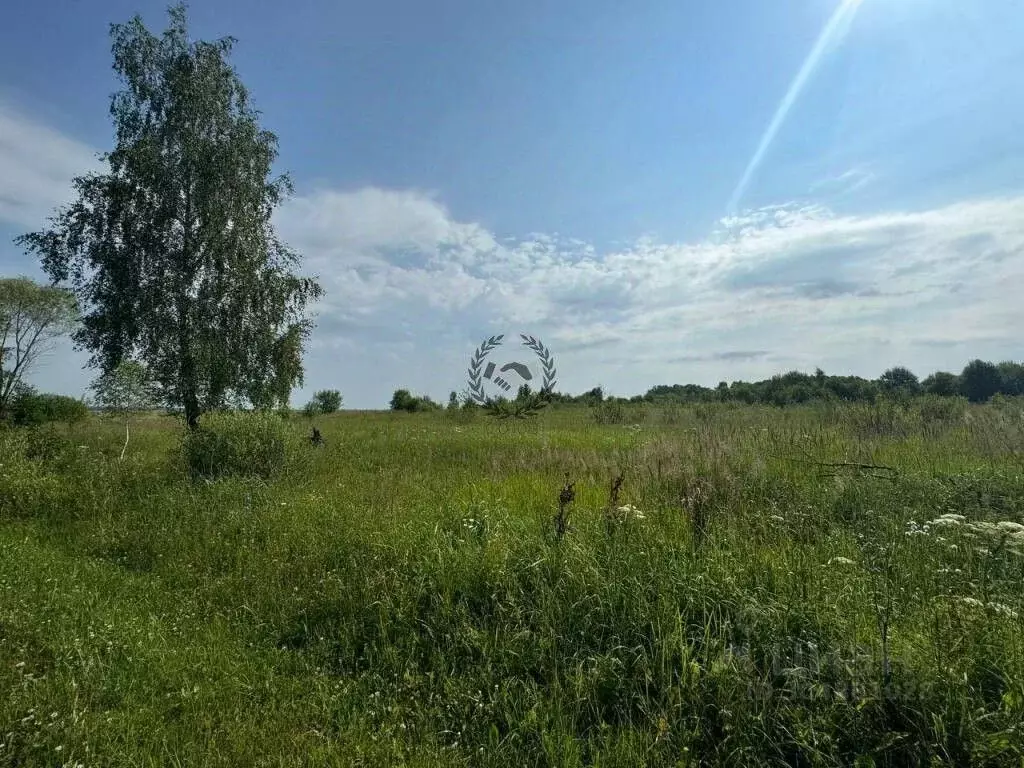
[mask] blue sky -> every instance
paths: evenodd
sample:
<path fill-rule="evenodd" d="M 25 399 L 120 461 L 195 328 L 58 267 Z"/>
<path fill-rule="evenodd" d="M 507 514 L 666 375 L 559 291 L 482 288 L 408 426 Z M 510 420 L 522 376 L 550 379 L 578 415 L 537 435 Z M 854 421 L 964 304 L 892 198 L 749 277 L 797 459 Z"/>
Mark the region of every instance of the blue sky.
<path fill-rule="evenodd" d="M 1024 101 L 1017 97 L 1024 64 L 1024 6 L 1012 0 L 813 0 L 613 3 L 606 0 L 500 3 L 458 1 L 349 3 L 303 0 L 281 3 L 209 0 L 189 8 L 194 38 L 238 37 L 234 62 L 281 146 L 280 166 L 296 180 L 296 193 L 275 222 L 327 289 L 307 358 L 307 383 L 292 399 L 300 405 L 314 388 L 341 388 L 349 407 L 382 407 L 398 386 L 440 397 L 464 388 L 467 359 L 485 336 L 526 332 L 542 338 L 558 360 L 559 389 L 636 394 L 656 384 L 759 378 L 793 368 L 873 376 L 902 363 L 923 374 L 940 368 L 957 370 L 971 357 L 1019 360 L 1022 311 L 1014 293 L 1024 280 Z M 0 274 L 41 274 L 10 241 L 68 198 L 68 181 L 111 144 L 108 98 L 114 87 L 107 25 L 140 12 L 150 29 L 163 29 L 166 3 L 99 0 L 87 3 L 20 4 L 7 11 L 0 32 Z M 45 388 L 79 395 L 89 382 L 82 355 L 60 347 L 33 376 Z M 760 164 L 750 165 L 768 135 Z"/>

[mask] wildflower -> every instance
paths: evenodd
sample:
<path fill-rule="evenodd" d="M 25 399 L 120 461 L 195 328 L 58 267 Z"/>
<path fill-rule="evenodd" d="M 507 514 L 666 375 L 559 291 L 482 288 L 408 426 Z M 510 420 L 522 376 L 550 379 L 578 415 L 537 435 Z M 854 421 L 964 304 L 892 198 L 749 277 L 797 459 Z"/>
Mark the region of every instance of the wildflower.
<path fill-rule="evenodd" d="M 1002 521 L 997 524 L 997 526 L 1001 531 L 1012 534 L 1017 534 L 1024 533 L 1024 525 L 1010 521 Z"/>
<path fill-rule="evenodd" d="M 973 523 L 968 526 L 970 530 L 980 534 L 995 534 L 1000 532 L 1000 530 L 996 524 L 989 522 L 979 521 Z"/>
<path fill-rule="evenodd" d="M 827 564 L 830 565 L 836 564 L 845 565 L 856 565 L 855 561 L 849 558 L 840 556 L 838 557 L 834 557 L 829 560 Z"/>
<path fill-rule="evenodd" d="M 924 527 L 919 526 L 916 521 L 910 520 L 907 525 L 907 529 L 904 534 L 908 536 L 923 535 L 928 535 L 929 529 L 927 522 Z"/>
<path fill-rule="evenodd" d="M 957 599 L 961 603 L 967 606 L 980 608 L 985 606 L 980 600 L 972 597 L 961 597 Z"/>
<path fill-rule="evenodd" d="M 646 515 L 641 511 L 632 505 L 627 504 L 617 508 L 620 517 L 624 519 L 631 517 L 641 520 L 646 519 Z"/>
<path fill-rule="evenodd" d="M 990 602 L 986 606 L 993 611 L 1008 618 L 1015 619 L 1019 616 L 1017 613 L 1007 606 L 999 603 Z"/>

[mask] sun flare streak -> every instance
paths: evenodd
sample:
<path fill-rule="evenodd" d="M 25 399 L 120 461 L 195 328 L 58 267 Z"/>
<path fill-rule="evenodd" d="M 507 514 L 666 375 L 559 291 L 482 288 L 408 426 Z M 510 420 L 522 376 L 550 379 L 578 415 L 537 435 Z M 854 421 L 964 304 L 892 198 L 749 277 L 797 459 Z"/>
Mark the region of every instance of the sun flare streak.
<path fill-rule="evenodd" d="M 776 111 L 730 200 L 728 208 L 729 215 L 733 215 L 749 184 L 765 156 L 792 107 L 827 51 L 844 36 L 862 0 L 844 0 L 840 6 L 829 20 Z"/>

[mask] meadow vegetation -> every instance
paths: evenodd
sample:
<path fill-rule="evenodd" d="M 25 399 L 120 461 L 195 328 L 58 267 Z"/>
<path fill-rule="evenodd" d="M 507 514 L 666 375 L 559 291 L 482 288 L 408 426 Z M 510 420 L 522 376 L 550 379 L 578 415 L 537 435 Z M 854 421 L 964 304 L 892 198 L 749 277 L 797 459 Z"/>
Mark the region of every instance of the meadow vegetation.
<path fill-rule="evenodd" d="M 1024 403 L 1002 397 L 984 406 L 957 400 L 814 405 L 787 408 L 721 403 L 665 407 L 619 403 L 616 410 L 552 406 L 530 421 L 495 421 L 471 409 L 319 415 L 207 414 L 191 434 L 172 416 L 138 416 L 123 460 L 124 424 L 114 417 L 0 432 L 0 766 L 285 765 L 1019 765 L 1024 758 Z M 576 494 L 564 507 L 565 535 L 556 531 L 560 492 L 568 478 Z M 305 439 L 314 423 L 326 442 L 317 449 Z"/>
<path fill-rule="evenodd" d="M 400 388 L 385 412 L 344 412 L 339 390 L 319 390 L 300 413 L 276 413 L 304 383 L 303 352 L 314 325 L 306 310 L 325 295 L 317 279 L 300 274 L 302 258 L 276 235 L 271 214 L 293 190 L 288 175 L 274 176 L 279 147 L 228 59 L 235 40 L 197 41 L 188 33 L 185 4 L 178 3 L 158 36 L 137 17 L 110 27 L 114 70 L 122 87 L 109 102 L 116 141 L 98 171 L 71 180 L 78 199 L 17 240 L 54 285 L 18 278 L 0 280 L 0 766 L 355 766 L 1020 765 L 1024 760 L 1024 471 L 1024 364 L 971 361 L 959 375 L 938 371 L 921 382 L 906 368 L 892 368 L 876 380 L 792 371 L 761 382 L 658 386 L 632 399 L 605 398 L 600 386 L 577 397 L 545 391 L 542 410 L 526 385 L 491 418 L 452 392 L 447 406 Z M 48 343 L 67 332 L 94 369 L 95 414 L 79 399 L 35 393 L 24 384 Z M 138 413 L 150 407 L 175 408 L 182 417 Z"/>

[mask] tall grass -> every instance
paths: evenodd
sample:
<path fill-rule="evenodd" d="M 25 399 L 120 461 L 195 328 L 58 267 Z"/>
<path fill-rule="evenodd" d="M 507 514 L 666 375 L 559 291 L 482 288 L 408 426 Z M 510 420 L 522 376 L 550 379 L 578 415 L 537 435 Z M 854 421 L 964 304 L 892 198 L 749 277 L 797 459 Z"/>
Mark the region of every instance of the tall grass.
<path fill-rule="evenodd" d="M 1024 721 L 1024 539 L 1013 524 L 1024 524 L 1024 409 L 1012 401 L 991 406 L 873 411 L 841 406 L 788 409 L 700 406 L 611 419 L 580 409 L 551 409 L 529 423 L 497 423 L 465 414 L 341 414 L 316 419 L 326 444 L 317 451 L 302 442 L 306 422 L 272 426 L 287 472 L 190 480 L 175 422 L 153 416 L 121 463 L 119 426 L 98 420 L 58 430 L 0 433 L 0 702 L 0 765 L 808 765 L 1021 764 Z M 574 484 L 563 536 L 555 528 L 566 474 Z"/>

